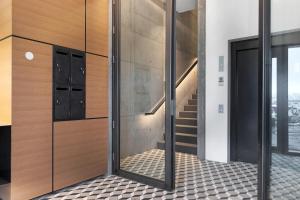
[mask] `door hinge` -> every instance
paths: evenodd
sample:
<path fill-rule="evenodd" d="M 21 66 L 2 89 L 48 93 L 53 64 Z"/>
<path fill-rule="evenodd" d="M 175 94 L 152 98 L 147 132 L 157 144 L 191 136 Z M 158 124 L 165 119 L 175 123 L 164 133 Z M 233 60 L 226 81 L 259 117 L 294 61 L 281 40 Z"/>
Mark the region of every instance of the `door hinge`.
<path fill-rule="evenodd" d="M 112 160 L 115 161 L 115 153 L 112 153 Z"/>
<path fill-rule="evenodd" d="M 115 56 L 112 56 L 112 62 L 114 65 L 115 61 Z"/>
<path fill-rule="evenodd" d="M 115 1 L 115 0 L 112 1 L 112 2 L 114 6 L 116 2 Z"/>
<path fill-rule="evenodd" d="M 115 34 L 115 26 L 113 26 L 112 29 L 112 33 Z"/>

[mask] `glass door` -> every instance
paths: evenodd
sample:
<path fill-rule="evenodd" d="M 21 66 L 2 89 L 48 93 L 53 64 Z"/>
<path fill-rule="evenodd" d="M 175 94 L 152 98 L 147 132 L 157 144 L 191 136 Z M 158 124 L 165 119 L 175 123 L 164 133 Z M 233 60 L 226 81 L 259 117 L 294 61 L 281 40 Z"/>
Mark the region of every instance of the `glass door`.
<path fill-rule="evenodd" d="M 300 28 L 299 13 L 300 1 L 290 0 L 270 0 L 271 24 L 267 24 L 266 26 L 270 25 L 271 30 L 269 36 L 271 41 L 272 67 L 272 77 L 270 87 L 272 91 L 271 101 L 272 100 L 270 116 L 272 123 L 271 133 L 269 138 L 270 154 L 267 154 L 268 170 L 268 177 L 262 177 L 268 180 L 268 184 L 266 199 L 300 199 L 300 109 Z"/>
<path fill-rule="evenodd" d="M 174 189 L 175 166 L 174 139 L 174 116 L 175 110 L 173 102 L 175 102 L 175 66 L 174 37 L 175 37 L 173 20 L 175 11 L 175 1 L 157 0 L 118 0 L 115 7 L 114 14 L 117 34 L 114 45 L 117 64 L 114 72 L 114 83 L 118 82 L 115 88 L 114 120 L 116 124 L 114 135 L 114 155 L 116 155 L 114 165 L 114 172 L 119 175 L 147 184 L 166 189 Z"/>

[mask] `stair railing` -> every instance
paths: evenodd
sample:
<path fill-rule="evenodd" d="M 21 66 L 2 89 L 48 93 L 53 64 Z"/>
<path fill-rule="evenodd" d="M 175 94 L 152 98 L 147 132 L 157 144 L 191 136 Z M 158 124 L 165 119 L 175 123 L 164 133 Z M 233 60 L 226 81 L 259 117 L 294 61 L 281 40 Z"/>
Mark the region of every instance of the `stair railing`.
<path fill-rule="evenodd" d="M 189 74 L 198 63 L 198 59 L 196 58 L 193 62 L 180 77 L 176 82 L 176 88 L 178 87 Z M 163 96 L 158 102 L 156 105 L 151 108 L 149 112 L 146 112 L 145 115 L 154 115 L 163 104 L 164 104 L 165 100 L 165 96 Z"/>

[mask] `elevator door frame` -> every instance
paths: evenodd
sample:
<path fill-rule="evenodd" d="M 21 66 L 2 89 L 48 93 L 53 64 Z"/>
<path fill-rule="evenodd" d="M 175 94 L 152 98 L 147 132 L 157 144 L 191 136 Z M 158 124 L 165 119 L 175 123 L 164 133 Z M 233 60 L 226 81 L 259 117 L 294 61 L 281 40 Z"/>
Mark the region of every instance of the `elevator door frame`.
<path fill-rule="evenodd" d="M 228 72 L 229 78 L 230 76 L 229 94 L 228 96 L 230 112 L 229 114 L 230 122 L 229 134 L 230 142 L 230 161 L 239 161 L 238 156 L 238 143 L 239 131 L 237 130 L 238 122 L 238 116 L 239 112 L 237 108 L 238 107 L 239 97 L 237 90 L 238 88 L 238 81 L 239 79 L 237 71 L 238 71 L 237 56 L 237 52 L 243 52 L 251 50 L 259 50 L 257 36 L 253 37 L 250 37 L 237 39 L 228 41 L 229 47 L 230 59 L 229 64 L 230 68 Z M 258 139 L 258 130 L 256 136 L 257 138 L 256 143 Z M 258 94 L 258 87 L 257 92 Z M 258 120 L 258 115 L 257 118 Z M 258 153 L 258 148 L 257 151 Z"/>
<path fill-rule="evenodd" d="M 112 173 L 119 176 L 140 182 L 145 184 L 164 189 L 169 190 L 175 189 L 175 136 L 176 104 L 176 93 L 175 89 L 176 85 L 176 37 L 175 28 L 176 6 L 176 0 L 166 0 L 166 32 L 165 67 L 165 129 L 165 179 L 164 181 L 137 174 L 120 169 L 120 92 L 120 33 L 121 25 L 120 21 L 121 9 L 121 4 L 120 2 L 125 0 L 114 0 L 112 6 L 112 58 Z"/>

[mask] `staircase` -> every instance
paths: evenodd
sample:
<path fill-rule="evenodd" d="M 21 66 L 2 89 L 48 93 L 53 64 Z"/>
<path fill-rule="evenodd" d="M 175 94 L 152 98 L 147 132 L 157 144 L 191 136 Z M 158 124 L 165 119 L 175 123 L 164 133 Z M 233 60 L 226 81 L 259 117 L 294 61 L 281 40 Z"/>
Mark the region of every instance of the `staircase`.
<path fill-rule="evenodd" d="M 184 111 L 180 112 L 179 111 L 179 116 L 176 120 L 176 144 L 175 148 L 176 152 L 179 152 L 191 154 L 197 154 L 197 94 L 193 94 L 191 99 L 189 99 L 187 105 L 184 106 Z M 165 149 L 165 141 L 160 141 L 162 142 L 158 142 L 158 148 L 161 149 Z"/>

